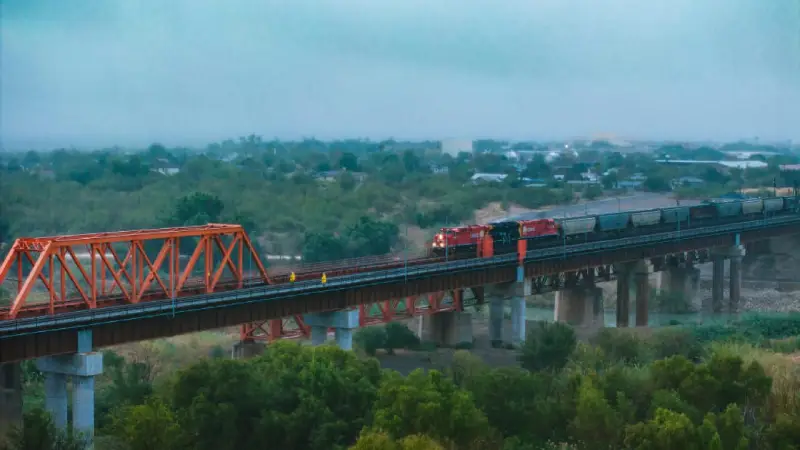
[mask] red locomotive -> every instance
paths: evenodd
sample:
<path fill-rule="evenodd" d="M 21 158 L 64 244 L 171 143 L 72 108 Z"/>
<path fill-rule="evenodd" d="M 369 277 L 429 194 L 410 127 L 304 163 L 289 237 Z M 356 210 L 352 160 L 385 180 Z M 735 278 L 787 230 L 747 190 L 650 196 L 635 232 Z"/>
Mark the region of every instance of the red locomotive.
<path fill-rule="evenodd" d="M 483 225 L 469 225 L 469 226 L 441 228 L 439 233 L 434 236 L 431 248 L 432 252 L 436 255 L 445 255 L 449 253 L 455 254 L 470 253 L 475 253 L 480 242 L 489 229 L 489 226 Z"/>
<path fill-rule="evenodd" d="M 434 236 L 431 246 L 432 253 L 438 256 L 469 254 L 475 254 L 483 238 L 487 234 L 491 236 L 494 242 L 495 252 L 502 253 L 512 248 L 516 249 L 516 243 L 520 238 L 529 240 L 555 237 L 559 235 L 559 226 L 553 219 L 536 219 L 534 220 L 508 221 L 485 225 L 473 225 L 458 227 L 443 228 Z"/>

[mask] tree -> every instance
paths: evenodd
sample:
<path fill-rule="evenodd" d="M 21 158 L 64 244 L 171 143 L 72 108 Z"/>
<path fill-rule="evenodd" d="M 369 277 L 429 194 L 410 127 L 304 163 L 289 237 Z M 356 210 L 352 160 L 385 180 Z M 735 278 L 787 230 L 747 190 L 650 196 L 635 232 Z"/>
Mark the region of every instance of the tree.
<path fill-rule="evenodd" d="M 359 168 L 358 159 L 356 155 L 350 152 L 343 152 L 338 161 L 338 167 L 344 170 L 351 171 L 358 171 Z"/>
<path fill-rule="evenodd" d="M 272 345 L 259 357 L 246 361 L 206 360 L 178 373 L 167 391 L 168 403 L 173 409 L 180 425 L 183 443 L 187 448 L 218 449 L 261 448 L 266 441 L 276 448 L 323 450 L 342 447 L 354 442 L 358 433 L 366 424 L 367 414 L 375 399 L 381 372 L 375 359 L 359 360 L 355 355 L 332 346 L 308 347 L 289 342 L 279 342 Z"/>
<path fill-rule="evenodd" d="M 397 240 L 399 231 L 397 225 L 392 223 L 375 220 L 367 216 L 362 216 L 356 223 L 349 227 L 347 232 L 352 256 L 356 256 L 377 255 L 389 253 L 392 247 Z"/>
<path fill-rule="evenodd" d="M 421 170 L 421 161 L 419 157 L 411 150 L 407 150 L 403 152 L 402 159 L 404 168 L 406 172 L 411 173 Z"/>
<path fill-rule="evenodd" d="M 528 333 L 520 351 L 519 360 L 523 368 L 534 371 L 543 370 L 558 370 L 565 366 L 570 355 L 575 349 L 577 342 L 574 330 L 569 326 L 559 322 L 552 323 L 546 322 L 537 322 Z"/>
<path fill-rule="evenodd" d="M 417 369 L 405 378 L 396 373 L 388 373 L 382 382 L 374 408 L 373 426 L 377 429 L 384 431 L 396 439 L 415 434 L 423 434 L 442 442 L 451 442 L 458 446 L 466 446 L 487 436 L 489 429 L 487 418 L 476 407 L 469 393 L 460 390 L 440 372 L 433 370 L 427 373 Z"/>
<path fill-rule="evenodd" d="M 618 181 L 618 176 L 616 171 L 610 171 L 607 175 L 603 176 L 601 181 L 604 188 L 607 189 L 612 189 L 617 187 Z"/>
<path fill-rule="evenodd" d="M 408 436 L 398 441 L 392 439 L 388 434 L 382 432 L 368 431 L 361 435 L 355 445 L 349 448 L 352 450 L 445 450 L 442 446 L 434 440 L 424 435 L 414 435 Z"/>
<path fill-rule="evenodd" d="M 347 249 L 342 239 L 333 235 L 332 233 L 307 233 L 304 239 L 304 243 L 301 251 L 304 261 L 309 262 L 331 261 L 347 257 Z"/>
<path fill-rule="evenodd" d="M 385 348 L 389 354 L 393 354 L 395 349 L 408 348 L 415 348 L 419 343 L 419 338 L 406 325 L 396 322 L 389 322 L 385 328 L 386 333 Z"/>
<path fill-rule="evenodd" d="M 97 398 L 98 422 L 98 428 L 103 428 L 110 418 L 109 413 L 115 408 L 143 404 L 153 392 L 152 379 L 152 367 L 148 364 L 140 362 L 128 362 L 120 356 L 110 351 L 104 353 L 104 364 L 106 372 L 110 378 L 110 383 L 101 390 Z"/>
<path fill-rule="evenodd" d="M 174 208 L 171 218 L 172 223 L 180 226 L 193 225 L 199 225 L 218 221 L 225 207 L 224 203 L 215 195 L 205 192 L 195 192 L 179 198 Z"/>
<path fill-rule="evenodd" d="M 505 437 L 516 436 L 527 442 L 542 444 L 551 439 L 556 440 L 566 438 L 564 431 L 571 416 L 568 399 L 571 395 L 566 395 L 557 377 L 547 373 L 532 373 L 519 368 L 501 368 L 475 371 L 462 383 L 474 396 L 476 405 L 485 413 L 491 426 L 496 429 Z"/>
<path fill-rule="evenodd" d="M 682 414 L 664 409 L 657 409 L 654 418 L 649 421 L 629 426 L 625 429 L 625 447 L 634 450 L 671 450 L 675 449 L 698 450 L 714 449 L 722 450 L 716 430 L 710 429 L 712 435 L 704 437 L 688 417 Z"/>
<path fill-rule="evenodd" d="M 329 345 L 309 348 L 292 342 L 280 342 L 269 346 L 262 356 L 253 360 L 259 377 L 265 379 L 265 394 L 256 399 L 261 403 L 263 414 L 258 423 L 259 431 L 256 441 L 262 443 L 269 442 L 276 448 L 286 448 L 324 450 L 343 447 L 355 441 L 358 434 L 367 424 L 368 413 L 375 401 L 381 376 L 380 366 L 375 359 L 360 360 L 355 354 Z"/>
<path fill-rule="evenodd" d="M 73 434 L 72 429 L 61 430 L 57 429 L 49 413 L 41 409 L 35 409 L 24 414 L 21 426 L 13 428 L 10 432 L 5 443 L 0 446 L 3 450 L 83 450 L 88 448 L 88 441 L 84 438 Z"/>
<path fill-rule="evenodd" d="M 668 182 L 663 176 L 659 175 L 651 175 L 647 177 L 644 183 L 644 187 L 649 191 L 658 192 L 669 191 L 671 188 Z"/>
<path fill-rule="evenodd" d="M 619 442 L 623 421 L 618 412 L 613 409 L 608 403 L 601 392 L 596 388 L 588 377 L 584 377 L 578 392 L 575 415 L 569 426 L 574 438 L 584 449 L 617 449 Z"/>
<path fill-rule="evenodd" d="M 168 450 L 180 448 L 181 430 L 173 411 L 160 400 L 154 398 L 143 404 L 123 407 L 115 412 L 112 418 L 111 434 L 123 441 L 129 450 L 144 450 L 159 449 Z"/>
<path fill-rule="evenodd" d="M 348 172 L 344 172 L 339 177 L 339 185 L 343 191 L 351 191 L 357 186 L 357 182 L 354 176 Z"/>
<path fill-rule="evenodd" d="M 372 326 L 359 328 L 354 337 L 354 340 L 359 347 L 369 356 L 375 356 L 378 349 L 384 348 L 386 346 L 387 336 L 386 329 L 383 327 Z"/>

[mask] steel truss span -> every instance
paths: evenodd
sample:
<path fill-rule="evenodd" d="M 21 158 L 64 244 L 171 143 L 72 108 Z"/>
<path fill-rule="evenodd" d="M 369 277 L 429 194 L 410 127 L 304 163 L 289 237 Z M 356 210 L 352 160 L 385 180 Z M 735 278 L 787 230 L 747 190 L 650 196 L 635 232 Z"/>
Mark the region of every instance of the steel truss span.
<path fill-rule="evenodd" d="M 40 238 L 20 238 L 15 241 L 0 268 L 0 285 L 16 277 L 16 291 L 9 306 L 0 310 L 0 318 L 6 320 L 86 309 L 93 309 L 122 304 L 136 304 L 153 300 L 174 299 L 191 295 L 204 294 L 242 288 L 247 278 L 267 285 L 271 282 L 246 233 L 240 225 L 209 224 L 202 226 L 59 236 Z M 245 257 L 253 272 L 245 273 Z M 181 258 L 181 250 L 190 256 Z"/>

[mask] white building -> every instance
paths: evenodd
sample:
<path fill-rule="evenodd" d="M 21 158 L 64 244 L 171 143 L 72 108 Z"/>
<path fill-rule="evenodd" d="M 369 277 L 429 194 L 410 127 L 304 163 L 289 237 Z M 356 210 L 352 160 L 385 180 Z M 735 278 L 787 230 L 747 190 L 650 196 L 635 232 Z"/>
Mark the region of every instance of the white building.
<path fill-rule="evenodd" d="M 473 153 L 473 141 L 465 139 L 449 139 L 440 141 L 440 146 L 443 153 L 448 154 L 452 156 L 457 156 L 460 152 Z"/>

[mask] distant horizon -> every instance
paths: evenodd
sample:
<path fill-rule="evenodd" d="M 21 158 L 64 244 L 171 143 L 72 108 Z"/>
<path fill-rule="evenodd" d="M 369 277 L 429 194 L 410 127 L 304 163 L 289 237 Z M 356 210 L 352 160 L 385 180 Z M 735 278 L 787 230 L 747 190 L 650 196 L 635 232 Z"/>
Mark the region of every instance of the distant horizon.
<path fill-rule="evenodd" d="M 213 144 L 218 144 L 228 140 L 236 141 L 241 137 L 252 135 L 259 136 L 265 142 L 271 141 L 275 139 L 282 142 L 300 142 L 306 139 L 314 139 L 324 142 L 330 142 L 352 140 L 363 140 L 375 143 L 390 140 L 394 140 L 398 142 L 438 142 L 451 139 L 462 140 L 485 140 L 504 141 L 512 143 L 528 142 L 533 143 L 560 143 L 574 141 L 593 141 L 624 142 L 635 144 L 648 143 L 712 144 L 717 145 L 744 143 L 754 145 L 777 146 L 784 146 L 788 143 L 791 148 L 799 144 L 791 139 L 760 139 L 753 143 L 754 138 L 743 138 L 730 140 L 716 139 L 687 139 L 627 138 L 620 136 L 616 136 L 612 138 L 602 137 L 583 136 L 563 138 L 541 138 L 463 137 L 419 138 L 390 136 L 381 138 L 360 136 L 348 136 L 330 138 L 310 135 L 295 137 L 285 137 L 261 135 L 257 133 L 249 133 L 240 135 L 208 140 L 194 139 L 188 139 L 182 142 L 171 142 L 163 140 L 157 140 L 110 144 L 103 143 L 91 144 L 46 144 L 42 142 L 38 145 L 28 145 L 21 143 L 11 144 L 7 141 L 0 141 L 0 152 L 14 153 L 28 151 L 52 151 L 62 149 L 73 149 L 81 151 L 90 151 L 113 148 L 118 148 L 130 150 L 137 149 L 144 149 L 154 144 L 161 144 L 168 148 L 185 148 L 193 150 L 202 150 Z"/>

